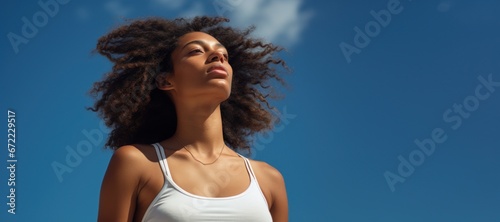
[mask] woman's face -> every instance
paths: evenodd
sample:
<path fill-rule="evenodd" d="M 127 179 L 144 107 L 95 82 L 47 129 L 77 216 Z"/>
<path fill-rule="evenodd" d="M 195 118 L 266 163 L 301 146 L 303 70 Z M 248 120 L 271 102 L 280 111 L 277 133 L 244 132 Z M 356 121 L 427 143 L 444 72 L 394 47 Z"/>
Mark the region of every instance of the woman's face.
<path fill-rule="evenodd" d="M 231 92 L 231 84 L 233 71 L 228 61 L 228 53 L 224 46 L 218 42 L 215 38 L 208 34 L 201 32 L 191 32 L 180 37 L 178 41 L 178 45 L 171 55 L 173 67 L 173 72 L 168 75 L 167 80 L 171 85 L 170 92 L 175 101 L 208 102 L 221 102 L 227 99 Z"/>

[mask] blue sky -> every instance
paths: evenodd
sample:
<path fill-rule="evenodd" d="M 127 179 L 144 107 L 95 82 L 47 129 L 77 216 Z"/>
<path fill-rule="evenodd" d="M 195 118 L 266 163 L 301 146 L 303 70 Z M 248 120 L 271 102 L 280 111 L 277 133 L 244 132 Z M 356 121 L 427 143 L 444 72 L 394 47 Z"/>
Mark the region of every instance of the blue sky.
<path fill-rule="evenodd" d="M 9 187 L 8 150 L 3 148 L 0 156 L 4 166 L 0 171 L 0 191 L 2 203 L 0 217 L 2 221 L 94 221 L 97 214 L 100 183 L 112 151 L 102 149 L 108 131 L 94 113 L 84 110 L 93 103 L 86 93 L 112 66 L 104 58 L 91 54 L 98 38 L 123 22 L 123 18 L 137 18 L 151 16 L 173 17 L 200 15 L 223 15 L 232 19 L 230 25 L 244 27 L 253 24 L 257 26 L 255 36 L 287 47 L 288 51 L 282 55 L 294 72 L 286 78 L 291 87 L 285 91 L 286 97 L 275 104 L 284 119 L 283 124 L 268 134 L 257 136 L 253 158 L 265 161 L 279 169 L 285 177 L 289 197 L 290 221 L 401 222 L 440 221 L 500 221 L 500 165 L 499 158 L 500 106 L 500 30 L 500 2 L 492 0 L 476 1 L 454 0 L 427 1 L 393 0 L 312 1 L 294 0 L 249 1 L 229 0 L 198 1 L 154 0 L 140 2 L 120 0 L 91 1 L 63 0 L 7 2 L 1 9 L 3 39 L 0 44 L 2 57 L 1 109 L 7 119 L 8 110 L 15 111 L 16 149 L 15 187 Z M 8 213 L 9 188 L 15 188 L 15 215 Z M 8 137 L 6 120 L 4 138 Z"/>

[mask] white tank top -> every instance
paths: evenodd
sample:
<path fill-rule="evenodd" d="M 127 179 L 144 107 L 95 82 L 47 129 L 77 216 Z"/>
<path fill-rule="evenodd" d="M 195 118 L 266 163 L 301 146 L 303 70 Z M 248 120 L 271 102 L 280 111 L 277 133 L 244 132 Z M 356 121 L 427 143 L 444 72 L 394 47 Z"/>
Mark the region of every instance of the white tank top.
<path fill-rule="evenodd" d="M 163 147 L 159 143 L 155 143 L 154 146 L 159 160 L 160 166 L 163 172 L 165 180 L 163 187 L 151 203 L 144 215 L 142 222 L 188 222 L 186 221 L 223 222 L 227 221 L 236 222 L 271 222 L 272 218 L 268 208 L 267 202 L 259 186 L 248 159 L 240 155 L 244 159 L 247 170 L 250 176 L 250 184 L 244 192 L 233 196 L 225 197 L 205 197 L 192 194 L 184 190 L 175 183 L 171 177 Z"/>

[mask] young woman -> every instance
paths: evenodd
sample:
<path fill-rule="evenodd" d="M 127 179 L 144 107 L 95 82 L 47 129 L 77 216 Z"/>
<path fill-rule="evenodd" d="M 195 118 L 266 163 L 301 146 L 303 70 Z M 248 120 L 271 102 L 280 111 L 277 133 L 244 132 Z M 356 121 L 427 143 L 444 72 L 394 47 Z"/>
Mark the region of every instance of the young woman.
<path fill-rule="evenodd" d="M 273 95 L 270 85 L 270 80 L 282 81 L 274 67 L 285 67 L 285 63 L 273 55 L 281 49 L 249 37 L 252 29 L 239 30 L 223 26 L 224 18 L 197 17 L 190 20 L 183 19 L 169 20 L 154 18 L 135 21 L 114 30 L 99 39 L 96 50 L 113 62 L 113 69 L 102 81 L 95 83 L 91 93 L 97 100 L 91 110 L 98 112 L 112 130 L 105 146 L 115 149 L 102 183 L 99 205 L 98 221 L 106 222 L 141 221 L 148 222 L 167 221 L 171 222 L 184 221 L 259 221 L 288 221 L 288 205 L 284 180 L 279 171 L 266 163 L 245 158 L 234 151 L 250 149 L 250 135 L 272 128 L 273 120 L 267 98 Z"/>

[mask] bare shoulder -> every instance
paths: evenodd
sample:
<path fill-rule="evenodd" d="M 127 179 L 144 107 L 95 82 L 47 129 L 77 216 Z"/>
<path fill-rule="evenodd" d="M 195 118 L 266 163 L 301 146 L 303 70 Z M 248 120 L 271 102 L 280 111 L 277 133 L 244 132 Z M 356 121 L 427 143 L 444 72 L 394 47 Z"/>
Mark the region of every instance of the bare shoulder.
<path fill-rule="evenodd" d="M 146 145 L 135 144 L 133 145 L 128 145 L 122 146 L 115 150 L 110 160 L 108 167 L 108 171 L 111 171 L 115 173 L 127 172 L 128 176 L 140 176 L 145 169 L 148 163 L 155 161 L 153 158 L 154 153 L 154 149 L 152 149 Z"/>
<path fill-rule="evenodd" d="M 120 147 L 116 150 L 114 152 L 112 158 L 119 160 L 126 161 L 130 163 L 134 163 L 135 162 L 139 163 L 142 162 L 153 161 L 153 157 L 155 156 L 155 152 L 152 146 L 143 144 L 134 144 L 132 145 L 125 145 Z"/>
<path fill-rule="evenodd" d="M 117 150 L 115 150 L 113 154 L 113 158 L 123 159 L 126 160 L 140 160 L 143 156 L 143 152 L 137 146 L 131 145 L 120 146 Z"/>
<path fill-rule="evenodd" d="M 98 221 L 104 221 L 108 222 L 117 221 L 131 221 L 137 204 L 135 201 L 137 199 L 138 191 L 144 180 L 144 175 L 147 170 L 147 163 L 150 162 L 148 156 L 150 156 L 150 149 L 147 149 L 147 146 L 139 145 L 126 145 L 115 150 L 111 158 L 102 183 L 99 205 Z"/>
<path fill-rule="evenodd" d="M 273 220 L 277 222 L 284 222 L 288 221 L 288 205 L 287 194 L 286 190 L 285 183 L 283 176 L 279 170 L 267 163 L 262 161 L 251 160 L 250 162 L 254 171 L 262 191 L 268 203 Z"/>
<path fill-rule="evenodd" d="M 280 171 L 271 165 L 263 161 L 254 160 L 250 160 L 252 167 L 257 175 L 259 175 L 267 181 L 274 182 L 283 182 L 284 180 L 283 176 Z"/>

